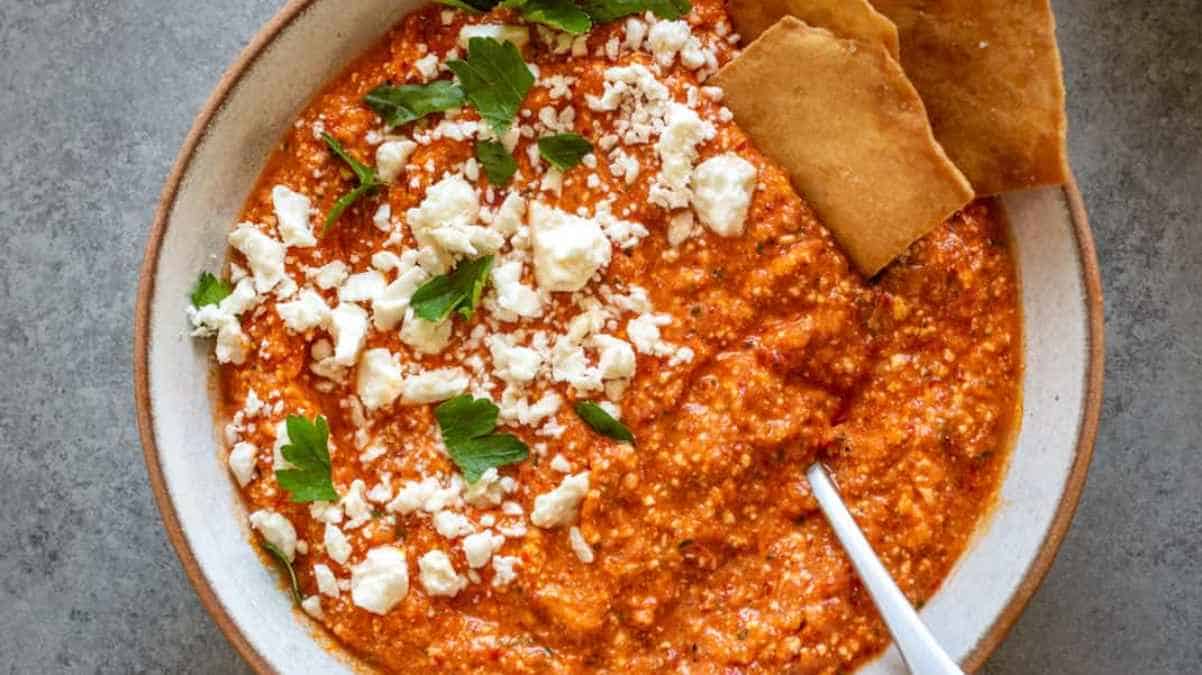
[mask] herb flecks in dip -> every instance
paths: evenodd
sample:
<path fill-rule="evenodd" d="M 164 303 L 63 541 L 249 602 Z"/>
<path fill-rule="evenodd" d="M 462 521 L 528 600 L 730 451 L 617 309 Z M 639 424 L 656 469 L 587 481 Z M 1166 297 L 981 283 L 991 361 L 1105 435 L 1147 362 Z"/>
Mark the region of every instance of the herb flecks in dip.
<path fill-rule="evenodd" d="M 946 576 L 996 489 L 1017 398 L 1019 331 L 1015 275 L 1003 228 L 989 201 L 972 205 L 921 241 L 873 283 L 861 279 L 781 171 L 754 149 L 706 79 L 736 53 L 723 3 L 701 0 L 677 21 L 641 14 L 610 20 L 615 7 L 594 2 L 592 15 L 556 14 L 548 3 L 479 14 L 434 5 L 412 14 L 312 101 L 272 157 L 229 238 L 234 251 L 226 279 L 202 277 L 189 312 L 198 335 L 216 336 L 229 464 L 251 511 L 250 524 L 278 562 L 294 574 L 301 606 L 352 651 L 391 671 L 843 671 L 880 651 L 888 636 L 809 493 L 803 471 L 818 457 L 829 465 L 861 526 L 911 601 L 923 603 Z"/>

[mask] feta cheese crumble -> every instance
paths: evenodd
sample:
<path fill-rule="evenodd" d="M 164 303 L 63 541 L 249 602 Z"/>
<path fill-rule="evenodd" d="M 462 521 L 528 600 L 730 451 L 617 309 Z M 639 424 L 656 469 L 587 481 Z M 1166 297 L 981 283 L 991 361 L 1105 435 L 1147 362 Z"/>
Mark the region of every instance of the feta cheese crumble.
<path fill-rule="evenodd" d="M 310 225 L 310 212 L 312 205 L 309 198 L 282 185 L 276 185 L 272 191 L 272 201 L 277 220 L 277 228 L 284 245 L 291 247 L 313 247 L 317 242 Z"/>
<path fill-rule="evenodd" d="M 749 208 L 754 191 L 757 171 L 751 163 L 734 153 L 725 153 L 706 160 L 695 168 L 692 175 L 693 195 L 693 205 L 699 220 L 714 233 L 724 237 L 742 236 Z"/>
<path fill-rule="evenodd" d="M 531 224 L 533 235 L 535 276 L 540 287 L 549 291 L 577 291 L 585 287 L 595 273 L 610 262 L 612 251 L 610 242 L 597 222 L 587 219 L 536 202 L 531 205 Z"/>
<path fill-rule="evenodd" d="M 545 529 L 576 523 L 579 506 L 589 489 L 589 471 L 578 474 L 565 477 L 558 488 L 537 497 L 530 517 L 532 524 Z"/>
<path fill-rule="evenodd" d="M 368 551 L 364 560 L 351 568 L 351 595 L 354 604 L 377 615 L 386 615 L 408 594 L 409 584 L 407 561 L 404 551 L 394 546 L 379 546 Z"/>
<path fill-rule="evenodd" d="M 468 585 L 468 579 L 458 574 L 445 552 L 436 549 L 428 552 L 419 559 L 420 580 L 427 594 L 433 597 L 437 596 L 452 597 L 456 595 Z"/>
<path fill-rule="evenodd" d="M 293 525 L 286 517 L 272 510 L 259 510 L 249 515 L 249 521 L 252 528 L 259 531 L 264 540 L 276 547 L 290 563 L 294 560 L 298 542 L 297 534 Z"/>

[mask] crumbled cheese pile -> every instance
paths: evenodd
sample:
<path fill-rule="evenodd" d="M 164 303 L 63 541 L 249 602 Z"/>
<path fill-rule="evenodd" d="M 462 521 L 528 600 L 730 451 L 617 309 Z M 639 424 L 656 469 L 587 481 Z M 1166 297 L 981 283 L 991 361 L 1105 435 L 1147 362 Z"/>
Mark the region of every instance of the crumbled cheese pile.
<path fill-rule="evenodd" d="M 376 130 L 367 133 L 380 179 L 414 191 L 426 187 L 418 205 L 401 212 L 382 199 L 371 224 L 389 236 L 369 260 L 331 260 L 312 267 L 295 263 L 289 252 L 317 246 L 315 198 L 280 184 L 270 191 L 275 223 L 240 222 L 228 236 L 248 268 L 231 265 L 232 293 L 218 304 L 188 308 L 194 336 L 215 336 L 217 361 L 237 365 L 272 356 L 266 345 L 253 346 L 242 325 L 249 313 L 261 321 L 270 311 L 307 345 L 306 366 L 322 392 L 348 391 L 343 403 L 355 425 L 354 444 L 334 459 L 370 465 L 390 452 L 373 432 L 401 406 L 428 406 L 465 393 L 497 403 L 500 424 L 524 429 L 552 444 L 564 431 L 565 400 L 578 397 L 598 398 L 616 418 L 623 394 L 643 363 L 655 358 L 671 369 L 692 361 L 693 350 L 663 338 L 674 317 L 656 311 L 646 289 L 605 278 L 614 257 L 649 237 L 665 237 L 672 250 L 701 235 L 697 223 L 721 238 L 742 235 L 756 185 L 757 167 L 736 153 L 708 149 L 730 112 L 718 106 L 722 91 L 686 83 L 684 101 L 673 97 L 675 63 L 702 82 L 719 68 L 713 38 L 694 36 L 687 20 L 662 21 L 649 14 L 623 20 L 623 31 L 590 55 L 607 60 L 602 91 L 581 97 L 603 132 L 575 172 L 596 197 L 591 209 L 564 210 L 557 202 L 571 176 L 550 167 L 540 158 L 536 138 L 575 129 L 578 113 L 571 101 L 578 77 L 532 68 L 549 104 L 522 113 L 509 132 L 498 138 L 488 125 L 450 111 L 435 123 L 418 124 L 407 137 Z M 347 591 L 354 606 L 385 615 L 407 596 L 412 577 L 428 596 L 454 596 L 490 575 L 492 588 L 504 588 L 518 577 L 522 559 L 501 552 L 533 526 L 559 530 L 581 563 L 594 562 L 594 550 L 576 522 L 591 479 L 560 453 L 547 466 L 563 476 L 557 488 L 530 496 L 512 479 L 491 468 L 471 486 L 459 476 L 422 472 L 419 480 L 396 481 L 385 471 L 375 486 L 360 480 L 338 487 L 339 501 L 311 503 L 310 516 L 325 525 L 320 547 L 329 558 L 312 566 L 319 592 L 302 603 L 307 612 L 320 618 L 323 598 L 336 601 Z M 230 471 L 242 487 L 275 477 L 257 472 L 258 457 L 269 452 L 274 469 L 288 468 L 280 449 L 289 442 L 281 393 L 272 391 L 264 402 L 253 390 L 226 430 Z M 495 257 L 481 305 L 471 323 L 453 318 L 433 323 L 417 315 L 411 301 L 422 284 L 486 254 Z M 589 57 L 587 41 L 541 26 L 478 24 L 461 29 L 458 47 L 443 55 L 424 49 L 409 75 L 417 84 L 439 78 L 472 37 L 490 37 L 529 49 L 531 42 L 555 54 Z M 534 176 L 520 170 L 504 192 L 487 183 L 475 158 L 447 168 L 409 162 L 421 147 L 440 141 L 471 143 L 496 139 L 512 154 L 524 142 Z M 400 545 L 367 545 L 374 512 L 390 527 L 402 518 L 427 518 L 446 545 L 408 555 Z M 283 514 L 256 510 L 250 525 L 292 561 L 310 548 Z M 642 181 L 652 203 L 668 213 L 669 228 L 661 233 L 612 210 L 621 194 Z M 245 439 L 259 424 L 274 430 L 274 447 L 261 449 Z M 390 333 L 405 347 L 399 351 L 374 345 Z M 446 9 L 442 23 L 449 26 L 457 14 Z M 320 138 L 325 121 L 317 119 L 312 132 Z M 718 38 L 735 40 L 720 23 Z M 420 440 L 440 452 L 439 439 Z M 456 568 L 455 550 L 466 564 Z"/>

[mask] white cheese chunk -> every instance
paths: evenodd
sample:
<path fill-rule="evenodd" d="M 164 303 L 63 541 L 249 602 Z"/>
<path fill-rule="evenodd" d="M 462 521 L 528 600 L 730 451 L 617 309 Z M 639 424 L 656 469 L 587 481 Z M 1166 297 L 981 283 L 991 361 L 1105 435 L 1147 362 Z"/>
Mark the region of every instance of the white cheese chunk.
<path fill-rule="evenodd" d="M 303 333 L 313 328 L 324 326 L 330 320 L 331 310 L 321 295 L 311 289 L 303 289 L 293 301 L 276 303 L 276 311 L 288 329 L 297 333 Z"/>
<path fill-rule="evenodd" d="M 435 530 L 442 536 L 449 539 L 453 539 L 465 536 L 473 532 L 474 528 L 470 520 L 463 514 L 448 510 L 443 510 L 434 514 L 432 521 Z"/>
<path fill-rule="evenodd" d="M 505 541 L 505 537 L 495 534 L 490 530 L 484 530 L 483 532 L 472 534 L 464 538 L 462 545 L 469 567 L 473 569 L 480 569 L 487 564 L 495 552 L 501 548 Z"/>
<path fill-rule="evenodd" d="M 326 551 L 332 560 L 342 565 L 346 564 L 352 551 L 350 543 L 342 530 L 334 524 L 327 523 L 324 532 L 323 540 Z"/>
<path fill-rule="evenodd" d="M 546 420 L 555 416 L 562 404 L 562 398 L 554 391 L 547 391 L 536 403 L 531 403 L 513 387 L 507 387 L 503 394 L 499 414 L 500 418 L 508 422 L 529 426 L 537 426 Z"/>
<path fill-rule="evenodd" d="M 406 378 L 401 398 L 406 405 L 418 405 L 443 401 L 463 393 L 469 385 L 467 374 L 461 368 L 444 368 L 417 373 Z"/>
<path fill-rule="evenodd" d="M 407 560 L 404 551 L 394 546 L 379 546 L 368 551 L 365 559 L 351 568 L 351 595 L 354 604 L 377 615 L 385 615 L 397 605 L 407 594 L 409 587 Z"/>
<path fill-rule="evenodd" d="M 457 573 L 445 552 L 436 549 L 428 552 L 419 559 L 420 580 L 428 596 L 454 597 L 467 586 L 468 580 Z"/>
<path fill-rule="evenodd" d="M 650 50 L 655 56 L 657 61 L 664 66 L 670 65 L 679 51 L 685 46 L 691 36 L 690 28 L 687 22 L 682 20 L 675 21 L 659 21 L 652 26 L 647 37 L 647 43 Z"/>
<path fill-rule="evenodd" d="M 365 351 L 359 362 L 356 380 L 356 392 L 360 400 L 367 409 L 373 411 L 391 404 L 401 394 L 404 384 L 404 378 L 399 365 L 390 352 L 382 347 Z"/>
<path fill-rule="evenodd" d="M 339 301 L 344 302 L 370 302 L 383 293 L 387 285 L 387 281 L 383 274 L 376 270 L 369 270 L 364 272 L 350 275 L 339 289 Z"/>
<path fill-rule="evenodd" d="M 630 344 L 623 340 L 604 334 L 592 335 L 592 345 L 600 354 L 597 367 L 603 379 L 621 379 L 633 377 L 636 369 L 636 356 Z"/>
<path fill-rule="evenodd" d="M 272 200 L 277 222 L 277 228 L 285 246 L 300 247 L 313 247 L 317 241 L 312 231 L 310 219 L 311 200 L 306 196 L 296 192 L 283 185 L 276 185 L 272 191 Z"/>
<path fill-rule="evenodd" d="M 220 363 L 232 363 L 238 365 L 244 363 L 249 351 L 250 343 L 241 328 L 241 324 L 236 319 L 222 324 L 217 336 L 215 355 Z"/>
<path fill-rule="evenodd" d="M 579 506 L 589 488 L 589 471 L 578 474 L 565 477 L 558 488 L 537 497 L 530 517 L 533 524 L 539 527 L 548 528 L 576 523 Z"/>
<path fill-rule="evenodd" d="M 666 325 L 672 321 L 669 315 L 656 315 L 649 313 L 645 313 L 627 322 L 627 334 L 631 341 L 640 353 L 655 355 L 659 354 L 660 334 L 659 326 Z"/>
<path fill-rule="evenodd" d="M 384 203 L 379 206 L 373 216 L 372 221 L 376 228 L 382 232 L 389 233 L 391 230 L 392 223 L 391 220 L 392 213 L 390 204 Z"/>
<path fill-rule="evenodd" d="M 561 473 L 568 474 L 572 472 L 572 467 L 570 462 L 561 454 L 556 454 L 552 459 L 550 463 L 551 469 Z"/>
<path fill-rule="evenodd" d="M 418 145 L 410 139 L 385 141 L 376 149 L 376 168 L 378 177 L 385 182 L 393 182 L 398 177 L 412 153 Z"/>
<path fill-rule="evenodd" d="M 543 314 L 542 300 L 535 290 L 521 282 L 523 264 L 517 260 L 508 260 L 493 268 L 491 275 L 495 290 L 497 307 L 518 317 L 537 317 Z M 503 320 L 511 319 L 515 317 L 498 316 Z"/>
<path fill-rule="evenodd" d="M 578 527 L 572 526 L 569 531 L 569 542 L 571 548 L 581 562 L 588 564 L 594 562 L 595 558 L 594 551 L 587 541 Z"/>
<path fill-rule="evenodd" d="M 504 201 L 498 208 L 492 222 L 492 229 L 507 237 L 514 235 L 523 223 L 527 205 L 525 200 L 518 192 L 511 192 L 506 197 Z"/>
<path fill-rule="evenodd" d="M 488 468 L 476 482 L 468 485 L 463 494 L 464 499 L 467 503 L 480 509 L 484 509 L 501 504 L 507 494 L 512 493 L 516 488 L 516 483 L 512 478 L 500 476 L 496 468 Z"/>
<path fill-rule="evenodd" d="M 307 275 L 312 278 L 319 288 L 327 290 L 337 287 L 342 284 L 347 277 L 349 272 L 347 265 L 341 261 L 333 261 L 319 268 L 311 268 L 307 271 Z"/>
<path fill-rule="evenodd" d="M 416 315 L 412 308 L 406 310 L 400 335 L 400 340 L 421 354 L 436 354 L 441 352 L 448 344 L 452 335 L 453 325 L 449 319 L 436 323 L 424 319 Z"/>
<path fill-rule="evenodd" d="M 338 598 L 340 594 L 336 577 L 327 565 L 321 564 L 316 564 L 313 568 L 313 572 L 318 588 L 320 594 L 333 598 Z"/>
<path fill-rule="evenodd" d="M 398 490 L 395 498 L 386 506 L 386 510 L 406 515 L 423 508 L 424 504 L 438 492 L 440 488 L 438 480 L 432 477 L 428 477 L 419 482 L 408 481 Z"/>
<path fill-rule="evenodd" d="M 407 211 L 407 222 L 420 245 L 432 247 L 446 255 L 475 257 L 495 253 L 504 243 L 504 238 L 500 233 L 476 224 L 480 210 L 479 198 L 474 189 L 461 175 L 448 175 L 430 188 L 420 205 Z"/>
<path fill-rule="evenodd" d="M 366 483 L 360 479 L 356 479 L 352 483 L 347 493 L 341 498 L 339 503 L 349 520 L 345 525 L 345 529 L 356 529 L 371 520 L 373 510 L 366 498 Z"/>
<path fill-rule="evenodd" d="M 321 501 L 316 501 L 309 504 L 310 515 L 314 520 L 324 523 L 337 524 L 341 522 L 343 518 L 343 514 L 340 506 L 331 502 Z"/>
<path fill-rule="evenodd" d="M 373 301 L 372 307 L 375 326 L 380 330 L 390 330 L 395 328 L 404 318 L 414 292 L 429 279 L 429 274 L 421 268 L 415 265 L 406 266 L 402 265 L 397 268 L 403 268 L 395 280 L 386 287 Z"/>
<path fill-rule="evenodd" d="M 520 563 L 520 558 L 516 556 L 493 556 L 492 561 L 494 572 L 492 586 L 498 588 L 506 586 L 514 581 L 517 577 L 516 568 Z"/>
<path fill-rule="evenodd" d="M 531 382 L 537 375 L 542 362 L 542 356 L 534 349 L 514 345 L 508 337 L 502 334 L 488 336 L 487 343 L 493 359 L 493 373 L 498 379 L 511 384 L 523 384 Z"/>
<path fill-rule="evenodd" d="M 308 615 L 317 620 L 325 619 L 322 609 L 320 596 L 316 595 L 312 595 L 305 598 L 301 603 L 301 607 Z"/>
<path fill-rule="evenodd" d="M 529 43 L 529 31 L 525 26 L 493 24 L 466 25 L 461 29 L 458 38 L 458 44 L 461 49 L 468 49 L 471 37 L 491 38 L 503 42 L 509 42 L 513 44 L 520 50 Z"/>
<path fill-rule="evenodd" d="M 286 517 L 272 510 L 258 510 L 249 515 L 249 521 L 252 528 L 258 530 L 265 540 L 277 548 L 290 563 L 294 560 L 297 547 L 297 534 L 292 524 Z"/>
<path fill-rule="evenodd" d="M 262 297 L 257 294 L 254 281 L 249 278 L 240 279 L 231 294 L 215 305 L 209 305 L 199 308 L 189 306 L 188 311 L 194 329 L 191 335 L 199 337 L 217 336 L 215 352 L 219 362 L 240 364 L 244 362 L 250 347 L 249 340 L 242 331 L 239 315 L 259 303 Z"/>
<path fill-rule="evenodd" d="M 286 278 L 284 262 L 285 248 L 281 242 L 263 233 L 252 223 L 244 222 L 238 224 L 228 237 L 230 244 L 245 256 L 252 272 L 256 290 L 260 293 L 266 293 L 272 290 Z"/>
<path fill-rule="evenodd" d="M 725 153 L 706 160 L 695 168 L 692 175 L 693 205 L 699 220 L 714 233 L 724 237 L 738 236 L 742 234 L 754 191 L 757 172 L 755 166 L 735 153 Z"/>
<path fill-rule="evenodd" d="M 686 210 L 673 214 L 670 219 L 667 231 L 667 239 L 670 246 L 675 248 L 686 241 L 693 234 L 694 226 L 694 216 L 692 212 Z M 696 199 L 693 204 L 696 205 Z"/>
<path fill-rule="evenodd" d="M 714 127 L 701 119 L 695 111 L 680 103 L 671 103 L 668 107 L 665 128 L 655 147 L 661 159 L 661 169 L 649 191 L 648 200 L 667 209 L 675 209 L 687 207 L 691 199 L 690 182 L 694 164 L 698 155 L 697 146 L 715 135 Z"/>
<path fill-rule="evenodd" d="M 274 427 L 275 439 L 273 447 L 273 470 L 277 471 L 297 468 L 283 457 L 282 448 L 292 443 L 288 435 L 286 420 L 279 420 Z"/>
<path fill-rule="evenodd" d="M 236 444 L 229 453 L 228 462 L 229 468 L 241 487 L 245 487 L 253 479 L 256 468 L 257 447 L 250 443 L 244 441 Z"/>
<path fill-rule="evenodd" d="M 334 363 L 340 366 L 349 366 L 355 363 L 364 343 L 368 329 L 368 316 L 367 311 L 357 305 L 350 303 L 341 303 L 331 312 L 330 323 L 330 330 L 335 340 Z"/>
<path fill-rule="evenodd" d="M 561 210 L 536 202 L 531 205 L 531 222 L 533 237 L 535 277 L 540 287 L 550 291 L 576 291 L 585 287 L 596 272 L 610 262 L 612 251 L 610 242 L 597 222 L 567 213 Z"/>

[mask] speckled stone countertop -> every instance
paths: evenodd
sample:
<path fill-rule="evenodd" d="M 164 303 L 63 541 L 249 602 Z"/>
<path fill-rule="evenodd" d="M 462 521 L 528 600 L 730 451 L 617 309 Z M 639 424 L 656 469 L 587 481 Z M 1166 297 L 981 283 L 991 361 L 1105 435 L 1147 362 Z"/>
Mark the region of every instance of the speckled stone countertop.
<path fill-rule="evenodd" d="M 132 320 L 137 270 L 161 184 L 194 116 L 221 74 L 283 0 L 208 0 L 199 4 L 156 0 L 0 0 L 0 427 L 0 670 L 12 673 L 105 672 L 237 673 L 248 670 L 206 615 L 166 540 L 149 488 L 135 427 L 131 378 Z M 1202 669 L 1202 218 L 1202 0 L 1056 0 L 1069 94 L 1071 152 L 1097 240 L 1106 297 L 1107 350 L 1106 395 L 1096 454 L 1079 512 L 1051 573 L 1011 635 L 985 668 L 987 673 L 1187 673 Z"/>

